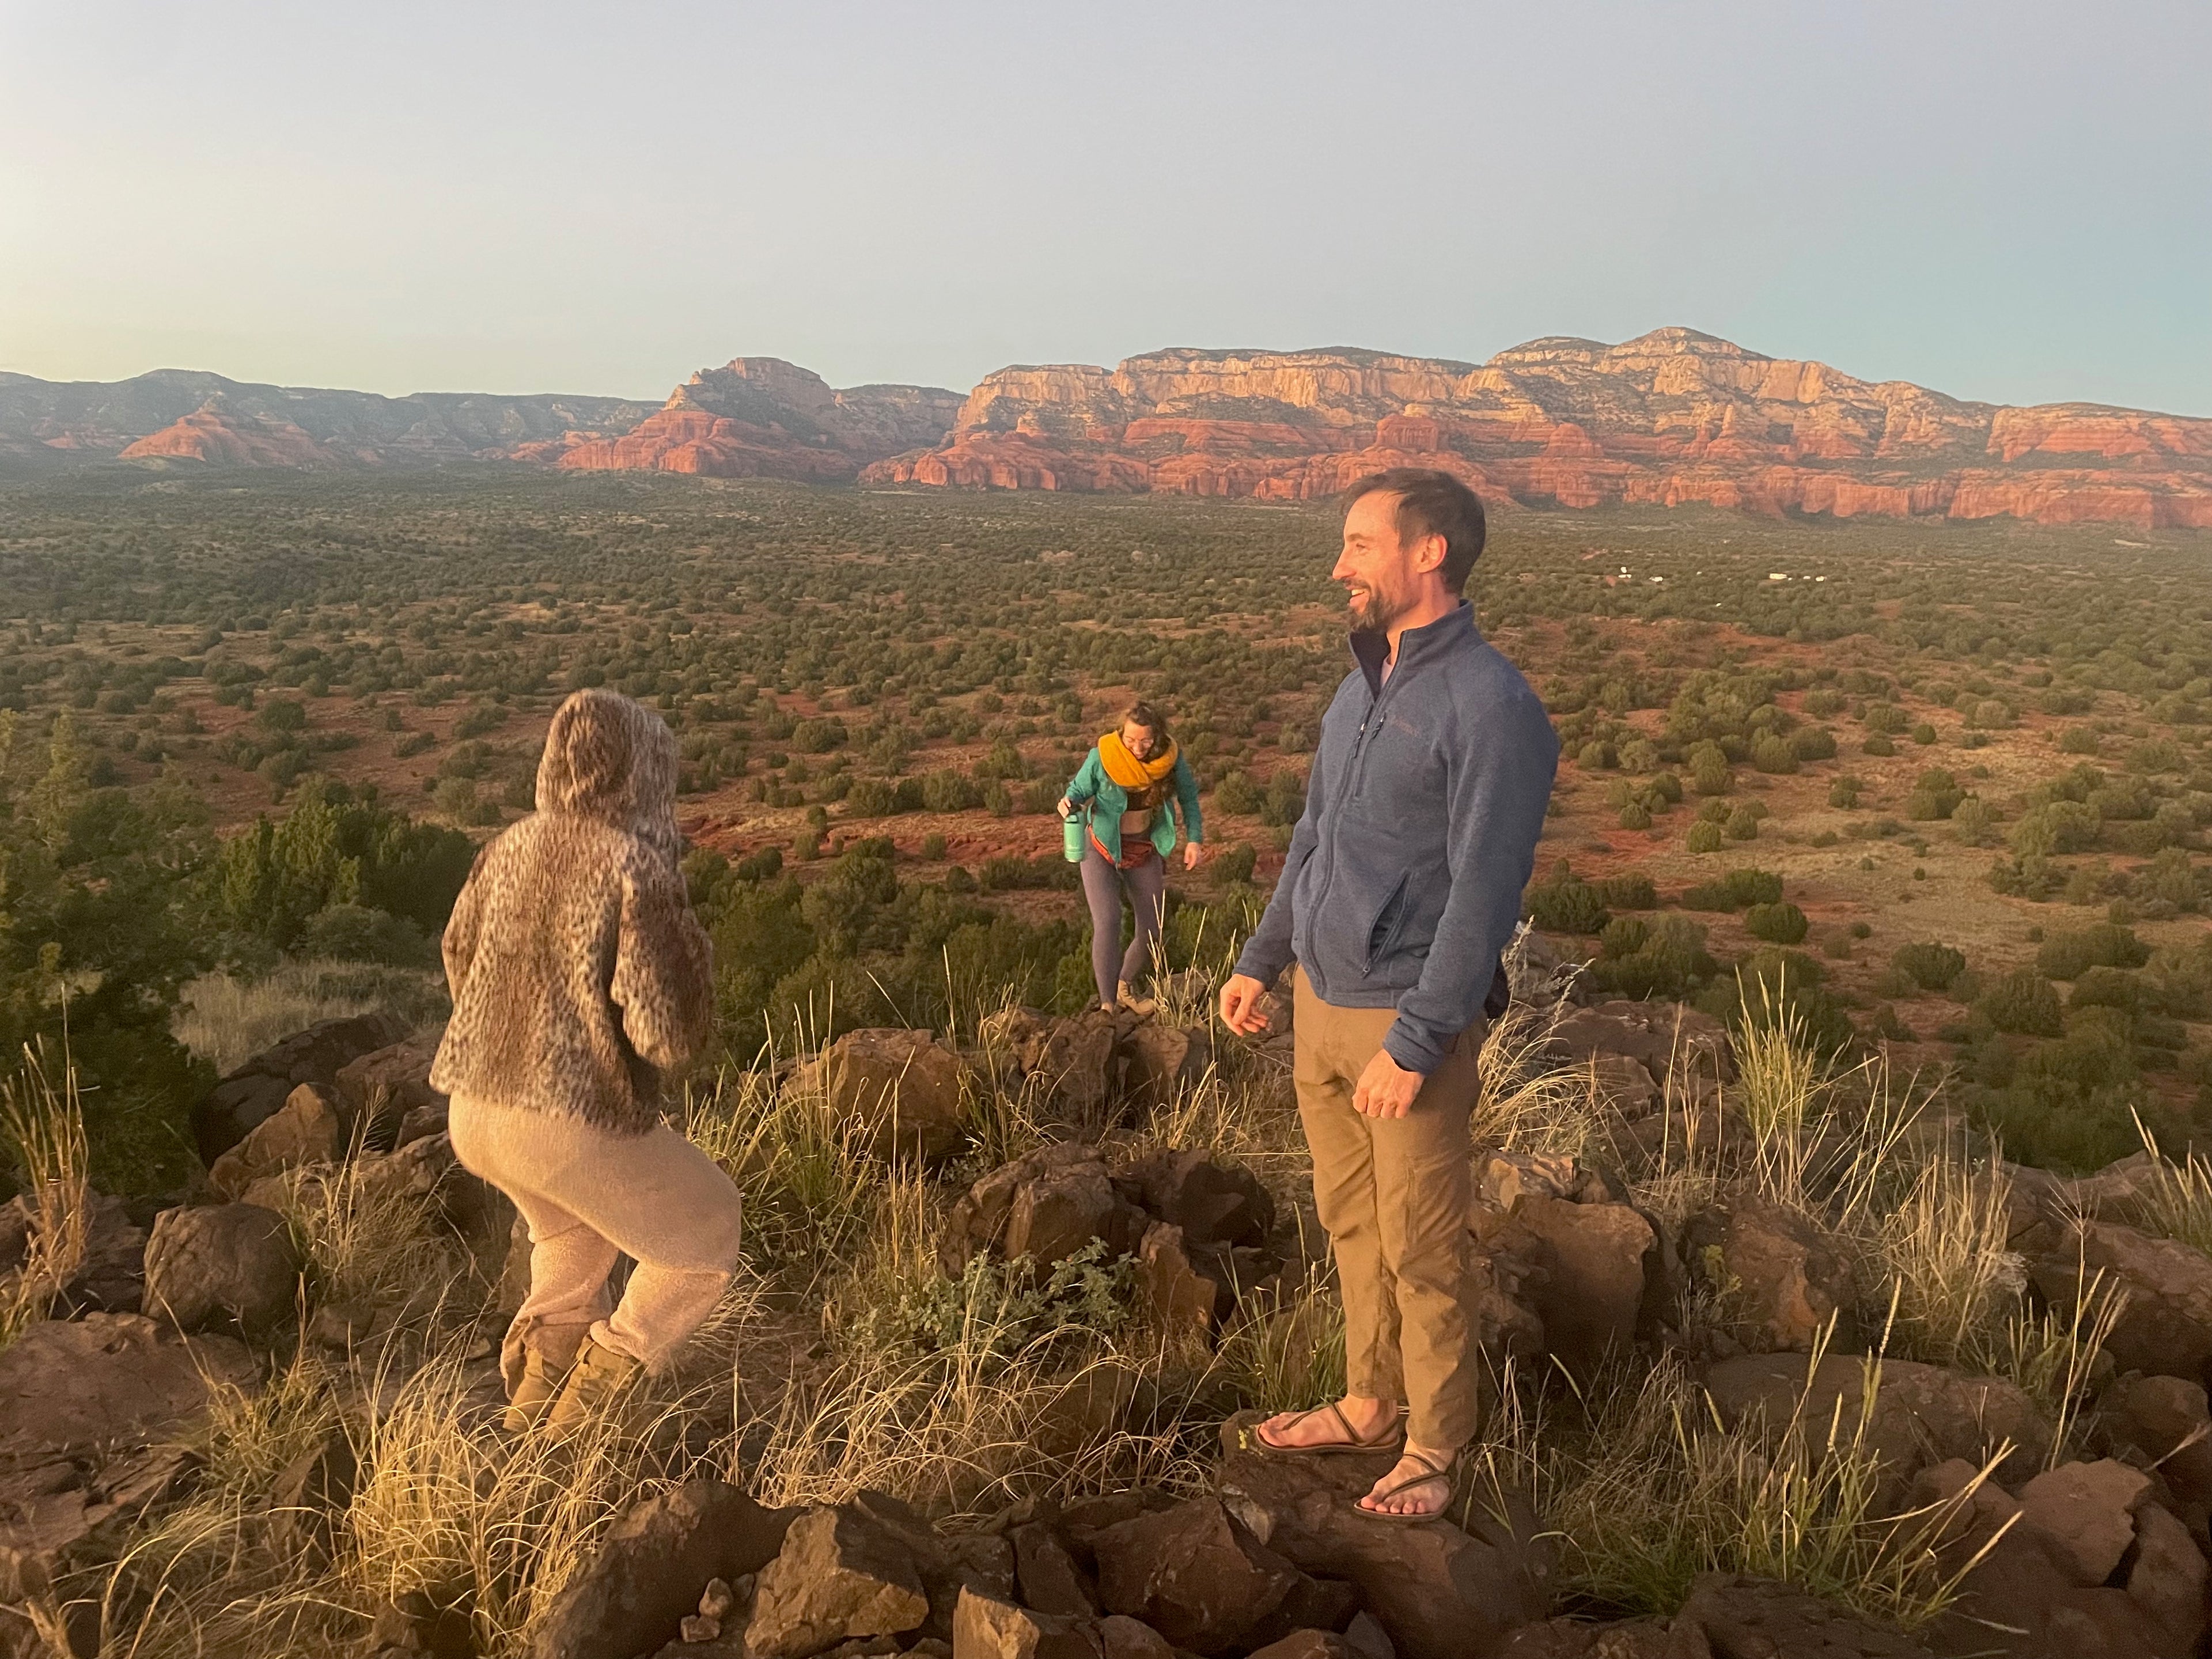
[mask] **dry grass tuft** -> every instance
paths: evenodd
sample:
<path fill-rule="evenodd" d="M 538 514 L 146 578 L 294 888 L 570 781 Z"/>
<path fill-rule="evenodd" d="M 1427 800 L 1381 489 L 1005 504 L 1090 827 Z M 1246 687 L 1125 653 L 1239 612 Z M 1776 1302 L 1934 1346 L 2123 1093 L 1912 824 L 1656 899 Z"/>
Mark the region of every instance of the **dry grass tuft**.
<path fill-rule="evenodd" d="M 1825 1420 L 1799 1409 L 1780 1425 L 1750 1419 L 1728 1430 L 1677 1358 L 1665 1358 L 1640 1380 L 1616 1376 L 1583 1399 L 1589 1413 L 1572 1448 L 1534 1458 L 1546 1472 L 1549 1516 L 1563 1530 L 1571 1576 L 1579 1589 L 1608 1602 L 1645 1609 L 1678 1607 L 1698 1572 L 1718 1570 L 1783 1579 L 1874 1618 L 1911 1628 L 1927 1622 L 1955 1600 L 1962 1571 L 1945 1570 L 1926 1544 L 1962 1514 L 2003 1455 L 2002 1450 L 1958 1496 L 1933 1507 L 1893 1513 L 1881 1504 L 1885 1466 L 1869 1437 L 1880 1388 L 1880 1361 L 1871 1359 L 1859 1410 L 1838 1409 Z"/>
<path fill-rule="evenodd" d="M 441 977 L 433 971 L 361 963 L 289 959 L 268 975 L 249 977 L 224 973 L 205 975 L 185 986 L 172 1030 L 179 1042 L 222 1073 L 228 1073 L 255 1054 L 319 1021 L 392 1010 L 414 1024 L 441 1017 L 447 1003 Z"/>
<path fill-rule="evenodd" d="M 88 1243 L 90 1204 L 88 1150 L 75 1068 L 64 1057 L 59 1087 L 49 1078 L 42 1053 L 27 1047 L 17 1074 L 0 1085 L 0 1125 L 25 1179 L 29 1219 L 26 1256 L 21 1267 L 0 1286 L 0 1347 L 12 1341 L 26 1327 L 46 1317 L 52 1303 L 67 1288 L 83 1265 Z"/>

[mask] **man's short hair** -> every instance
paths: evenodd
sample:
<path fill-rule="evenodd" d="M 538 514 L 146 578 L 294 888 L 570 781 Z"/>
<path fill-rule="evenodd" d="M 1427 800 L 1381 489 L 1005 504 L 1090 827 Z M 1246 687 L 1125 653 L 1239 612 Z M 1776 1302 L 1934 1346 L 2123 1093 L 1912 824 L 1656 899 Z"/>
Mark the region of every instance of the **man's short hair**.
<path fill-rule="evenodd" d="M 1468 486 L 1448 472 L 1434 469 L 1401 467 L 1368 475 L 1351 485 L 1341 496 L 1341 509 L 1347 514 L 1353 504 L 1367 495 L 1384 491 L 1398 497 L 1395 523 L 1401 543 L 1430 534 L 1443 535 L 1447 547 L 1440 571 L 1450 592 L 1460 593 L 1486 543 L 1486 514 L 1479 497 Z"/>

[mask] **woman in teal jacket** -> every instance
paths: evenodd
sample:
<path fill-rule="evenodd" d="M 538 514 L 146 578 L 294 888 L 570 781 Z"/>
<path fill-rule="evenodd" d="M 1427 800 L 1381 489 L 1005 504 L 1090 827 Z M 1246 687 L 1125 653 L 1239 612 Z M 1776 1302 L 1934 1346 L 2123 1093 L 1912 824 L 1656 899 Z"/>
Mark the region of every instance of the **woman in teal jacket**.
<path fill-rule="evenodd" d="M 1063 820 L 1080 816 L 1085 840 L 1079 872 L 1093 923 L 1092 962 L 1100 1006 L 1134 1004 L 1131 984 L 1152 952 L 1164 918 L 1166 858 L 1175 848 L 1179 830 L 1185 837 L 1184 868 L 1194 870 L 1203 857 L 1198 782 L 1156 709 L 1140 701 L 1127 709 L 1117 731 L 1103 734 L 1057 804 Z M 1135 936 L 1125 953 L 1119 949 L 1125 888 L 1135 912 Z"/>

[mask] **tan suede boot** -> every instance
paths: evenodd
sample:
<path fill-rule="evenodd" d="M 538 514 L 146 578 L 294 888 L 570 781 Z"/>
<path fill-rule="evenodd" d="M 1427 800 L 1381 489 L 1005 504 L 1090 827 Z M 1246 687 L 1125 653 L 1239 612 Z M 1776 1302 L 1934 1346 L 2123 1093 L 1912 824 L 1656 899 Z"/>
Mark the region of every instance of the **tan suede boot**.
<path fill-rule="evenodd" d="M 565 1361 L 533 1346 L 526 1348 L 523 1371 L 502 1418 L 502 1426 L 507 1433 L 518 1436 L 526 1433 L 546 1416 L 574 1366 L 576 1351 L 573 1349 Z"/>
<path fill-rule="evenodd" d="M 642 1374 L 642 1365 L 630 1356 L 601 1346 L 587 1338 L 544 1419 L 547 1429 L 556 1437 L 571 1436 L 597 1417 L 615 1407 Z"/>

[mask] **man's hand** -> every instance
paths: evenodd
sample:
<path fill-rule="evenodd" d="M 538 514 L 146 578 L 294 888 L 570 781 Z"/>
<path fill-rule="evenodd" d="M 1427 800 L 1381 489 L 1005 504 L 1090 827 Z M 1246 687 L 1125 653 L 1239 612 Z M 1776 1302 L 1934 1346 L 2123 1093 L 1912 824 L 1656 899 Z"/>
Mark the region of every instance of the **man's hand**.
<path fill-rule="evenodd" d="M 1224 1025 L 1239 1035 L 1252 1036 L 1266 1030 L 1268 1022 L 1261 1005 L 1267 990 L 1259 980 L 1248 975 L 1232 975 L 1224 984 L 1219 995 L 1218 1013 Z"/>
<path fill-rule="evenodd" d="M 1056 810 L 1061 819 L 1066 819 L 1073 815 L 1075 809 L 1071 800 L 1064 795 L 1056 804 Z"/>
<path fill-rule="evenodd" d="M 1186 842 L 1183 854 L 1184 866 L 1187 872 L 1195 870 L 1203 860 L 1204 850 L 1201 843 L 1195 842 Z"/>
<path fill-rule="evenodd" d="M 1402 1068 L 1387 1049 L 1379 1049 L 1363 1071 L 1355 1089 L 1352 1103 L 1356 1112 L 1377 1119 L 1395 1119 L 1407 1116 L 1425 1079 L 1424 1074 Z"/>

